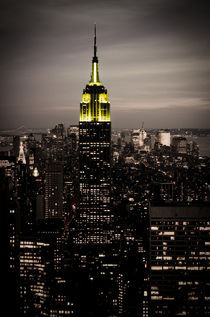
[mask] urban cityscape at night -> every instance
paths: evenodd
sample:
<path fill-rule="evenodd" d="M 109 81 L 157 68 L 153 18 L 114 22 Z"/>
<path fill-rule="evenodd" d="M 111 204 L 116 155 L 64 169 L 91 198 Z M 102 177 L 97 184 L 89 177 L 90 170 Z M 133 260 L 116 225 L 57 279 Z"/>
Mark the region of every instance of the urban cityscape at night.
<path fill-rule="evenodd" d="M 207 84 L 207 49 L 209 28 L 204 35 L 209 11 L 206 0 L 199 4 L 185 0 L 180 5 L 173 1 L 169 4 L 165 0 L 149 1 L 123 1 L 119 10 L 117 3 L 110 1 L 105 4 L 93 1 L 89 6 L 82 1 L 74 4 L 63 0 L 41 2 L 20 0 L 9 3 L 2 1 L 3 29 L 6 35 L 3 73 L 6 79 L 3 85 L 0 136 L 0 186 L 3 277 L 2 293 L 3 303 L 2 310 L 5 316 L 52 317 L 105 317 L 210 316 L 210 165 L 209 88 Z M 171 47 L 164 48 L 169 54 L 164 71 L 163 60 L 167 59 L 161 47 L 156 47 L 157 65 L 146 37 L 154 39 L 158 33 L 161 44 L 164 39 L 186 37 L 189 42 L 177 47 L 174 63 L 170 62 Z M 122 33 L 118 31 L 132 16 L 136 24 L 134 33 L 129 26 L 123 42 L 114 43 L 114 37 Z M 137 34 L 146 43 L 143 60 L 138 65 L 134 52 L 138 51 L 133 43 Z M 65 59 L 59 62 L 64 76 L 54 65 L 54 57 L 48 62 L 42 55 L 49 58 L 51 42 Z M 66 40 L 75 29 L 68 30 L 63 25 L 74 25 L 75 16 L 82 21 L 75 24 L 77 30 L 70 40 L 77 48 L 66 44 Z M 106 42 L 105 53 L 116 61 L 105 70 L 102 39 Z M 104 22 L 107 14 L 111 17 L 114 11 L 117 19 L 111 23 L 110 39 L 105 30 L 109 21 Z M 58 27 L 51 35 L 52 25 L 44 22 L 47 16 L 56 20 Z M 137 31 L 138 14 L 142 15 L 143 33 Z M 90 80 L 83 65 L 83 56 L 90 58 L 84 62 L 91 70 Z M 67 116 L 66 101 L 71 105 L 77 99 L 77 105 L 69 106 L 71 117 Z M 33 53 L 29 46 L 36 43 L 39 53 Z M 64 54 L 70 54 L 68 58 L 71 66 L 68 71 Z M 140 79 L 136 87 L 137 75 L 141 70 L 145 77 Z M 50 38 L 48 45 L 42 47 L 43 37 Z M 59 35 L 65 39 L 65 45 L 59 47 Z M 154 59 L 154 74 L 147 62 Z M 130 58 L 124 59 L 123 45 L 126 55 L 130 51 Z M 185 53 L 192 63 L 186 66 Z M 17 46 L 13 53 L 8 50 L 10 46 Z M 196 14 L 198 26 L 194 28 L 193 24 Z M 92 39 L 87 48 L 85 37 Z M 24 23 L 29 26 L 28 32 L 22 28 Z M 63 78 L 68 88 L 62 89 Z M 86 13 L 92 18 L 82 20 Z M 198 48 L 197 38 L 200 38 L 200 52 Z M 147 25 L 152 18 L 151 30 Z M 76 67 L 80 76 L 86 78 L 77 78 Z M 95 14 L 97 22 L 91 22 Z M 115 54 L 118 49 L 118 63 Z M 86 27 L 90 24 L 90 34 Z M 197 81 L 193 78 L 195 70 Z M 60 97 L 61 107 L 57 103 Z"/>

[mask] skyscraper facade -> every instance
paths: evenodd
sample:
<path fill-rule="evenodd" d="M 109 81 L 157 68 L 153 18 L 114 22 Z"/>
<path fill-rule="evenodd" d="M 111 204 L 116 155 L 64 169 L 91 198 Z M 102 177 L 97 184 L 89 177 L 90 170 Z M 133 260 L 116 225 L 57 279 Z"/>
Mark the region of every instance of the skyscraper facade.
<path fill-rule="evenodd" d="M 80 306 L 85 312 L 80 311 L 80 316 L 117 316 L 119 309 L 121 282 L 119 260 L 119 245 L 120 235 L 116 235 L 114 229 L 114 217 L 111 207 L 111 129 L 110 106 L 107 91 L 99 80 L 98 63 L 98 59 L 96 53 L 96 29 L 95 27 L 94 48 L 94 54 L 92 62 L 92 74 L 89 82 L 83 92 L 80 108 L 79 135 L 79 171 L 80 199 L 75 220 L 71 225 L 72 247 L 71 246 L 72 257 L 74 264 L 72 269 L 77 273 L 84 276 L 82 283 L 83 290 L 86 286 L 86 295 L 85 303 L 81 301 Z"/>
<path fill-rule="evenodd" d="M 187 206 L 179 206 L 169 205 L 152 206 L 150 210 L 150 224 L 151 264 L 151 308 L 152 316 L 208 316 L 210 312 L 210 291 L 209 278 L 210 258 L 209 245 L 210 247 L 209 205 Z"/>
<path fill-rule="evenodd" d="M 96 53 L 96 30 L 95 28 L 94 47 L 94 56 L 92 62 L 92 71 L 91 80 L 83 91 L 82 100 L 80 104 L 79 140 L 79 163 L 80 185 L 80 197 L 79 214 L 82 231 L 76 243 L 89 244 L 98 244 L 109 243 L 109 233 L 105 226 L 111 222 L 110 204 L 111 160 L 111 130 L 110 107 L 107 91 L 99 80 L 98 63 L 98 59 Z"/>
<path fill-rule="evenodd" d="M 45 181 L 45 218 L 57 218 L 62 217 L 63 205 L 63 168 L 61 164 L 56 162 L 48 162 L 46 166 Z"/>

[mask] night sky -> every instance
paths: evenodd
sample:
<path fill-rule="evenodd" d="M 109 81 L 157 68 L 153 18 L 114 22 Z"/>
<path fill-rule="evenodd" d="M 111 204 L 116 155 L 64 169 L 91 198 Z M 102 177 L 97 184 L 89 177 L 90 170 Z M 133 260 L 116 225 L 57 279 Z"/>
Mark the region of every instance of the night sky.
<path fill-rule="evenodd" d="M 23 125 L 27 127 L 52 127 L 56 124 L 62 122 L 67 126 L 71 124 L 78 124 L 80 103 L 83 89 L 90 79 L 93 44 L 94 23 L 97 23 L 97 39 L 100 79 L 108 90 L 111 108 L 113 128 L 138 128 L 144 123 L 145 128 L 206 128 L 210 127 L 210 1 L 164 0 L 108 0 L 104 1 L 56 0 L 3 0 L 0 4 L 0 30 L 1 38 L 0 65 L 1 75 L 0 79 L 1 99 L 0 128 L 13 128 Z"/>

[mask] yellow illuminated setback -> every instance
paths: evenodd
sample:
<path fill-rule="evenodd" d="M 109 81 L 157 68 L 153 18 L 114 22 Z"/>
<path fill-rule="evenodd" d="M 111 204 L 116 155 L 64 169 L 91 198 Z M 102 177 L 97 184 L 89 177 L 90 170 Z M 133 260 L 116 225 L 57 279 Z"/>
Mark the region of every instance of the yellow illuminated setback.
<path fill-rule="evenodd" d="M 108 99 L 108 94 L 106 93 L 101 93 L 93 95 L 92 95 L 88 93 L 84 93 L 82 97 L 82 100 L 80 106 L 80 121 L 89 121 L 87 122 L 93 121 L 97 121 L 102 122 L 111 121 L 110 114 L 110 103 Z"/>
<path fill-rule="evenodd" d="M 82 100 L 80 104 L 80 122 L 86 122 L 95 121 L 104 122 L 111 121 L 110 114 L 110 103 L 108 99 L 108 95 L 102 84 L 99 79 L 98 63 L 98 59 L 96 53 L 97 49 L 96 44 L 96 26 L 95 26 L 94 49 L 94 56 L 92 62 L 92 71 L 91 78 L 88 84 L 89 88 L 85 90 L 82 96 Z"/>

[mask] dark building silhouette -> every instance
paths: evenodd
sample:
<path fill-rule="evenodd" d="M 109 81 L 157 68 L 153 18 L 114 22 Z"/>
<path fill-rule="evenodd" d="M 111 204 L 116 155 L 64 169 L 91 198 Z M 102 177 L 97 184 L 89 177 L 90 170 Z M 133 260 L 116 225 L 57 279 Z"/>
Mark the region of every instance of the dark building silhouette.
<path fill-rule="evenodd" d="M 172 143 L 175 153 L 182 154 L 187 154 L 187 139 L 184 137 L 174 137 L 172 141 Z"/>
<path fill-rule="evenodd" d="M 161 205 L 159 206 L 151 206 L 150 211 L 150 230 L 151 282 L 151 316 L 208 316 L 210 313 L 210 278 L 209 274 L 210 260 L 210 224 L 209 220 L 210 210 L 210 205 L 196 206 Z"/>
<path fill-rule="evenodd" d="M 1 220 L 1 241 L 2 245 L 1 258 L 1 272 L 4 279 L 1 285 L 2 303 L 1 307 L 2 311 L 5 311 L 7 315 L 14 316 L 18 316 L 18 302 L 17 297 L 18 279 L 18 262 L 17 255 L 19 240 L 20 223 L 19 214 L 17 206 L 14 195 L 14 177 L 13 173 L 15 172 L 15 157 L 2 158 L 1 156 L 0 161 L 0 198 Z M 8 305 L 8 299 L 12 304 Z"/>
<path fill-rule="evenodd" d="M 18 136 L 14 136 L 13 139 L 13 153 L 16 158 L 18 157 L 20 144 L 20 137 Z"/>
<path fill-rule="evenodd" d="M 54 162 L 49 162 L 46 164 L 45 181 L 45 218 L 62 217 L 63 207 L 63 168 L 62 164 Z"/>
<path fill-rule="evenodd" d="M 52 261 L 53 255 L 51 252 L 50 244 L 42 241 L 35 235 L 28 236 L 24 236 L 21 238 L 19 250 L 19 294 L 19 309 L 21 316 L 48 316 L 48 302 L 51 300 L 50 295 L 50 284 L 49 273 L 52 269 Z"/>

